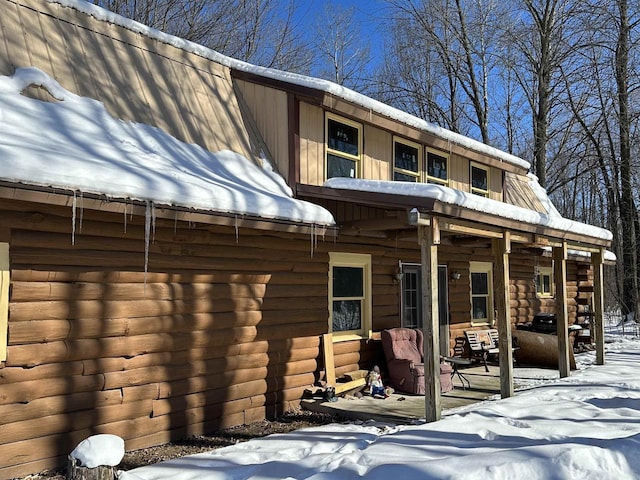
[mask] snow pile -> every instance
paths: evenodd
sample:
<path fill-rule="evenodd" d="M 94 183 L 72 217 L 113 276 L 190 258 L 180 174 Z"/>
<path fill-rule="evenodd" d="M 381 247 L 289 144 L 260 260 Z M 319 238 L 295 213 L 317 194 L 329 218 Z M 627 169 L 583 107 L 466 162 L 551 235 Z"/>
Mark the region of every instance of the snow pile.
<path fill-rule="evenodd" d="M 130 199 L 228 214 L 249 215 L 272 219 L 327 225 L 334 224 L 333 216 L 326 210 L 316 205 L 292 198 L 292 192 L 281 177 L 275 173 L 266 161 L 263 169 L 239 154 L 230 151 L 210 152 L 196 145 L 184 143 L 155 127 L 122 121 L 111 116 L 100 102 L 76 95 L 66 90 L 45 73 L 35 68 L 21 68 L 11 77 L 0 77 L 0 180 L 108 196 L 117 199 Z M 59 102 L 45 102 L 20 95 L 28 86 L 39 86 L 47 90 Z"/>
<path fill-rule="evenodd" d="M 117 466 L 123 459 L 125 452 L 125 444 L 123 439 L 115 435 L 107 434 L 98 434 L 87 438 L 79 443 L 71 453 L 70 456 L 78 461 L 80 465 L 89 468 L 94 468 L 100 466 Z"/>
<path fill-rule="evenodd" d="M 145 480 L 281 479 L 352 479 L 361 478 L 385 480 L 400 478 L 404 480 L 443 479 L 545 480 L 552 479 L 623 480 L 640 478 L 640 380 L 637 363 L 640 353 L 640 339 L 616 337 L 615 343 L 608 337 L 607 365 L 595 366 L 595 353 L 577 355 L 579 371 L 564 379 L 547 380 L 544 384 L 520 391 L 512 398 L 480 403 L 447 413 L 441 421 L 428 424 L 397 426 L 371 423 L 357 424 L 335 424 L 266 437 L 205 453 L 134 469 L 131 473 Z"/>

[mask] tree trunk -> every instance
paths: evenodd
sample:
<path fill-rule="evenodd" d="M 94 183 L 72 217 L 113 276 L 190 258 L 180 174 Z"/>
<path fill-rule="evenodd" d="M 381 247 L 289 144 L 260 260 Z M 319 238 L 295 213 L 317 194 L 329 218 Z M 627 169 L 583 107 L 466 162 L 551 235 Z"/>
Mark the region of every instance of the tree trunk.
<path fill-rule="evenodd" d="M 77 460 L 69 456 L 68 459 L 66 480 L 113 480 L 117 478 L 117 471 L 116 467 L 108 466 L 100 466 L 93 468 L 84 467 L 77 464 Z"/>
<path fill-rule="evenodd" d="M 621 197 L 620 216 L 622 235 L 624 277 L 623 278 L 623 297 L 622 302 L 623 314 L 634 312 L 638 316 L 638 306 L 637 249 L 635 226 L 635 219 L 637 214 L 633 199 L 630 134 L 631 119 L 629 109 L 629 71 L 628 73 L 630 27 L 626 0 L 619 0 L 618 4 L 620 19 L 620 28 L 615 56 L 615 70 L 619 108 L 620 164 Z"/>

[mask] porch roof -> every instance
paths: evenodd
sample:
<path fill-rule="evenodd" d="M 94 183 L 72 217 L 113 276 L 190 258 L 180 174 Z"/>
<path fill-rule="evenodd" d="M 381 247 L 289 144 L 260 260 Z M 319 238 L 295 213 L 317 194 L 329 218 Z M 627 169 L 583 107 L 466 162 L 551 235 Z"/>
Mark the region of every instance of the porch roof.
<path fill-rule="evenodd" d="M 389 181 L 375 181 L 344 178 L 331 178 L 321 187 L 306 185 L 298 185 L 297 193 L 305 197 L 330 199 L 394 209 L 404 209 L 409 211 L 406 221 L 392 226 L 389 222 L 381 223 L 381 230 L 389 227 L 400 228 L 416 225 L 432 215 L 466 222 L 475 227 L 473 231 L 475 235 L 491 237 L 500 236 L 502 229 L 527 234 L 520 240 L 525 243 L 535 243 L 536 239 L 565 240 L 587 249 L 591 247 L 606 247 L 611 244 L 612 233 L 605 229 L 564 218 L 552 205 L 543 188 L 533 179 L 533 189 L 540 204 L 544 206 L 545 212 L 538 211 L 478 196 L 439 185 Z M 518 241 L 517 237 L 512 237 L 512 241 Z M 447 230 L 446 223 L 443 230 Z"/>

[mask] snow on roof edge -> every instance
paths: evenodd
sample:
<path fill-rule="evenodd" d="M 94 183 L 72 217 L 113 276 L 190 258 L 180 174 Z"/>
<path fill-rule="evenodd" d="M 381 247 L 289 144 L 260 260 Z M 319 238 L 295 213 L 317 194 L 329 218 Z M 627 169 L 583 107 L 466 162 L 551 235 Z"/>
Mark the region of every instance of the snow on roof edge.
<path fill-rule="evenodd" d="M 293 198 L 293 193 L 282 177 L 263 159 L 260 165 L 237 153 L 227 150 L 212 152 L 198 145 L 185 143 L 156 127 L 134 122 L 127 122 L 111 116 L 100 101 L 70 93 L 54 79 L 36 67 L 17 68 L 11 77 L 0 75 L 0 180 L 13 185 L 26 185 L 75 193 L 103 196 L 107 198 L 148 202 L 209 212 L 213 214 L 244 215 L 268 220 L 328 226 L 335 225 L 335 220 L 330 212 L 319 205 Z M 21 94 L 29 86 L 40 86 L 60 101 L 44 102 Z"/>
<path fill-rule="evenodd" d="M 327 180 L 324 185 L 330 188 L 391 194 L 429 198 L 448 204 L 532 225 L 537 225 L 609 241 L 613 238 L 612 233 L 605 229 L 595 226 L 564 218 L 553 208 L 546 214 L 514 205 L 446 187 L 442 185 L 407 182 L 371 180 L 364 180 L 338 177 Z"/>
<path fill-rule="evenodd" d="M 229 57 L 199 44 L 165 33 L 82 0 L 45 0 L 50 3 L 56 3 L 66 7 L 72 8 L 100 20 L 112 23 L 168 44 L 185 51 L 193 53 L 233 69 L 329 93 L 393 119 L 468 149 L 497 158 L 512 165 L 529 170 L 531 163 L 523 159 L 481 142 L 438 126 L 398 109 L 342 86 L 326 80 L 255 65 Z"/>

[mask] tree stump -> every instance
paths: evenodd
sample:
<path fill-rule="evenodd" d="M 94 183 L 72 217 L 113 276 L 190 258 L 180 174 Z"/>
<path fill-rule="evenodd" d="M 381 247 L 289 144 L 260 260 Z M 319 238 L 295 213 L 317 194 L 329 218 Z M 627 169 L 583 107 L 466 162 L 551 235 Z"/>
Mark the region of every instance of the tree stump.
<path fill-rule="evenodd" d="M 117 471 L 116 467 L 108 466 L 100 466 L 93 468 L 84 467 L 79 465 L 77 460 L 69 455 L 68 459 L 66 480 L 112 480 L 117 479 Z"/>

